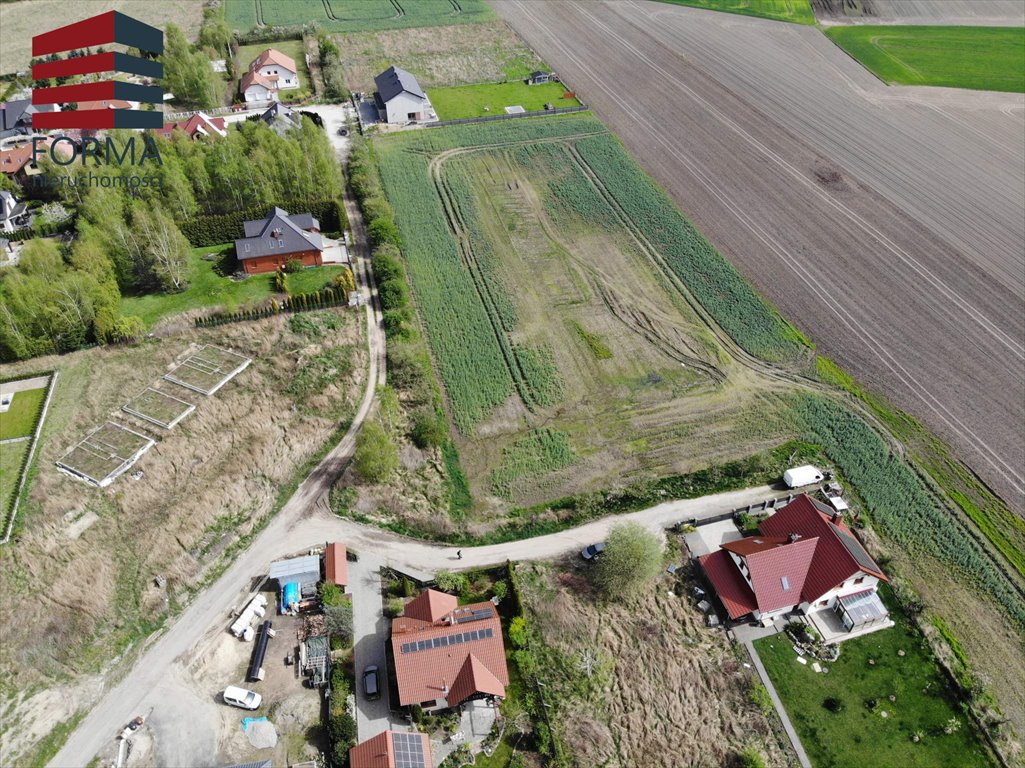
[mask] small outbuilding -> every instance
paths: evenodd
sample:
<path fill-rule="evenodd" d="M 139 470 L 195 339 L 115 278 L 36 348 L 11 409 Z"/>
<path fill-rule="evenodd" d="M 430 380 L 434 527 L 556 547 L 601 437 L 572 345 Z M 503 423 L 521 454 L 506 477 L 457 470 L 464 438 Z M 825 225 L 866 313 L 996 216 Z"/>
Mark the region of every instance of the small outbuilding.
<path fill-rule="evenodd" d="M 344 591 L 349 581 L 347 562 L 347 551 L 344 544 L 337 542 L 326 545 L 324 557 L 324 581 L 341 587 Z"/>
<path fill-rule="evenodd" d="M 531 85 L 544 84 L 550 82 L 550 75 L 548 72 L 538 71 L 534 71 L 530 76 L 527 83 Z"/>

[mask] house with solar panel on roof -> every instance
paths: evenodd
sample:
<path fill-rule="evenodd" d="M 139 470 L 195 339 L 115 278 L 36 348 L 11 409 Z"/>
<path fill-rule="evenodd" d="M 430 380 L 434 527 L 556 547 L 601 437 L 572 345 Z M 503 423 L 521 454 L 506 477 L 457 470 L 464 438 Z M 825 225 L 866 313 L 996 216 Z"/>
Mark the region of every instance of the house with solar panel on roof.
<path fill-rule="evenodd" d="M 381 121 L 394 124 L 403 124 L 411 122 L 429 122 L 437 120 L 437 116 L 425 92 L 421 87 L 414 75 L 405 70 L 392 66 L 375 78 L 376 89 L 375 100 Z"/>
<path fill-rule="evenodd" d="M 406 605 L 402 616 L 393 619 L 391 639 L 400 706 L 418 705 L 427 711 L 448 709 L 479 700 L 491 703 L 504 699 L 509 681 L 500 619 L 495 604 L 488 602 L 459 606 L 457 597 L 429 588 Z"/>
<path fill-rule="evenodd" d="M 806 495 L 801 495 L 759 524 L 759 534 L 723 543 L 719 550 L 698 559 L 731 621 L 753 620 L 769 627 L 775 619 L 788 615 L 804 616 L 819 632 L 825 642 L 834 643 L 894 625 L 877 591 L 878 584 L 888 579 L 851 530 L 844 524 L 841 513 Z"/>
<path fill-rule="evenodd" d="M 413 733 L 394 731 L 385 731 L 349 749 L 349 768 L 433 768 L 429 737 L 423 733 Z"/>

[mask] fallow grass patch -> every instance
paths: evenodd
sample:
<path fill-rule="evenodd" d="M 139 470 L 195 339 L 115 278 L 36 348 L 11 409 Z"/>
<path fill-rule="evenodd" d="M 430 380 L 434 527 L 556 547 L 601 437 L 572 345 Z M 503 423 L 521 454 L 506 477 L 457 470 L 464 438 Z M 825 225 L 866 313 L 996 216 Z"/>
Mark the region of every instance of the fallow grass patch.
<path fill-rule="evenodd" d="M 815 18 L 808 0 L 661 0 L 662 2 L 699 8 L 809 25 L 815 24 Z"/>
<path fill-rule="evenodd" d="M 433 88 L 428 94 L 440 120 L 447 120 L 505 114 L 505 107 L 522 106 L 525 111 L 542 111 L 549 102 L 556 107 L 566 107 L 579 106 L 580 102 L 575 97 L 564 98 L 568 90 L 562 83 L 548 83 L 530 86 L 520 79 L 509 82 L 459 86 L 444 88 Z"/>

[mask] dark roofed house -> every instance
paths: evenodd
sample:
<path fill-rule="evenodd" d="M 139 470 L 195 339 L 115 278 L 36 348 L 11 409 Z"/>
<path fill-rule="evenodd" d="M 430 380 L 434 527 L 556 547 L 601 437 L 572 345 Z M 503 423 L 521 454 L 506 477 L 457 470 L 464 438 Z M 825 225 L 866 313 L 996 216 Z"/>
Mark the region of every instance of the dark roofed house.
<path fill-rule="evenodd" d="M 433 768 L 429 736 L 423 733 L 410 733 L 394 731 L 384 731 L 350 749 L 350 768 Z"/>
<path fill-rule="evenodd" d="M 888 579 L 844 522 L 841 515 L 806 495 L 801 495 L 761 523 L 758 534 L 723 544 L 720 549 L 698 559 L 731 619 L 738 620 L 748 616 L 768 626 L 778 616 L 795 613 L 809 616 L 828 642 L 844 639 L 844 634 L 891 626 L 887 610 L 876 593 L 878 583 Z"/>
<path fill-rule="evenodd" d="M 382 120 L 389 123 L 403 123 L 411 121 L 429 121 L 437 118 L 427 96 L 414 76 L 406 70 L 393 66 L 374 78 L 377 89 L 375 99 Z"/>
<path fill-rule="evenodd" d="M 244 221 L 244 236 L 235 241 L 236 255 L 247 274 L 272 272 L 293 260 L 299 260 L 306 267 L 321 266 L 324 246 L 320 231 L 319 221 L 308 212 L 292 215 L 280 208 L 274 207 L 263 220 Z"/>
<path fill-rule="evenodd" d="M 301 114 L 297 111 L 292 109 L 280 102 L 274 102 L 267 110 L 260 115 L 258 119 L 268 125 L 277 133 L 282 136 L 291 129 L 301 124 Z"/>
<path fill-rule="evenodd" d="M 417 704 L 426 709 L 445 709 L 478 699 L 502 699 L 509 681 L 501 626 L 496 607 L 490 602 L 459 606 L 457 598 L 429 588 L 408 604 L 402 616 L 393 620 L 391 640 L 401 706 Z"/>
<path fill-rule="evenodd" d="M 550 81 L 550 77 L 549 73 L 540 71 L 535 71 L 530 76 L 528 80 L 528 84 L 532 85 L 548 83 Z"/>

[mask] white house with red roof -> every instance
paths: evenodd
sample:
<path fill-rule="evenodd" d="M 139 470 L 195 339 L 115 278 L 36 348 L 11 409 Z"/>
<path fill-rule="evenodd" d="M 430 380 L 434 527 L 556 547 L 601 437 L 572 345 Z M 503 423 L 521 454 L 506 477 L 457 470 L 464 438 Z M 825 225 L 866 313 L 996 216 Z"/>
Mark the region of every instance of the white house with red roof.
<path fill-rule="evenodd" d="M 749 617 L 767 626 L 776 618 L 788 614 L 802 614 L 811 617 L 828 642 L 841 640 L 845 634 L 859 634 L 892 625 L 886 608 L 877 594 L 877 585 L 888 579 L 837 512 L 806 495 L 801 495 L 761 523 L 757 535 L 722 544 L 719 550 L 698 559 L 731 620 Z"/>
<path fill-rule="evenodd" d="M 285 90 L 298 89 L 300 85 L 297 65 L 292 58 L 273 48 L 268 48 L 259 54 L 250 64 L 248 70 L 240 81 L 240 92 L 247 103 L 258 103 L 278 100 L 278 91 Z"/>
<path fill-rule="evenodd" d="M 468 701 L 503 699 L 509 680 L 500 620 L 495 605 L 489 602 L 459 606 L 457 597 L 429 588 L 406 605 L 402 616 L 393 620 L 391 639 L 400 705 L 407 706 L 417 704 L 428 710 L 451 708 Z"/>

